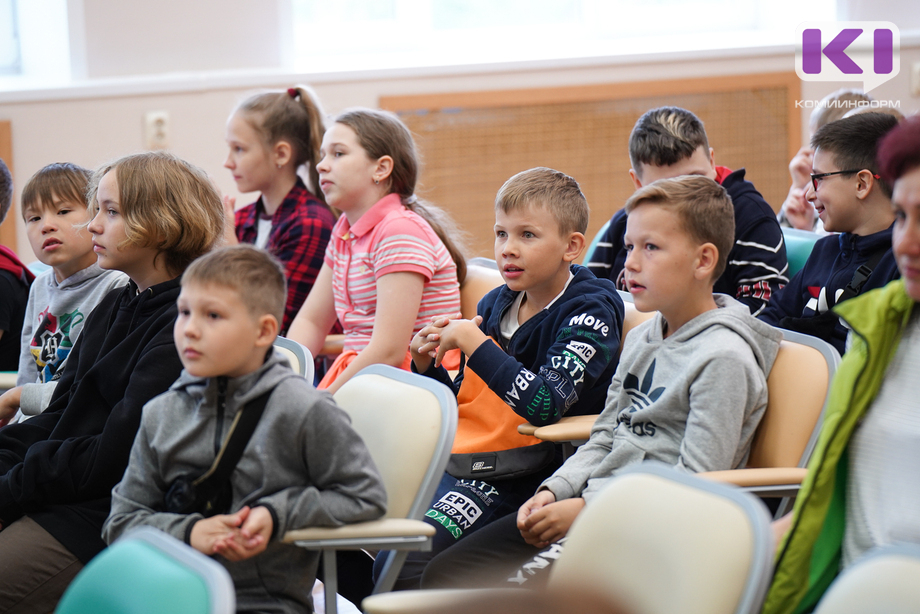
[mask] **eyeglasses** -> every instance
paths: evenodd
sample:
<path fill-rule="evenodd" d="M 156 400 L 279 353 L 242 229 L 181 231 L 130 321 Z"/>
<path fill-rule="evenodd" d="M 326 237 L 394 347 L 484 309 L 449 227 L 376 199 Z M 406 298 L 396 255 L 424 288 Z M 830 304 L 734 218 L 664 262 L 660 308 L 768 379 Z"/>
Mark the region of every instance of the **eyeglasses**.
<path fill-rule="evenodd" d="M 817 191 L 818 187 L 818 180 L 825 177 L 841 174 L 853 174 L 861 172 L 861 170 L 868 170 L 866 169 L 860 169 L 858 170 L 849 170 L 839 171 L 817 174 L 811 174 L 811 180 L 814 190 Z M 876 179 L 880 179 L 880 176 L 877 174 L 871 174 Z"/>

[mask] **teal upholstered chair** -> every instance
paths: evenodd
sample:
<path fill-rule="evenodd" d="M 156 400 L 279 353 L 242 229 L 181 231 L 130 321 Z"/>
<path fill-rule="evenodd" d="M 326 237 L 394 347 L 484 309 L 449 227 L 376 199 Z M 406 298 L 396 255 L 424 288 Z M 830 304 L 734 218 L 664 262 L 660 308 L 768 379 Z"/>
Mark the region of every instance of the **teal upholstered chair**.
<path fill-rule="evenodd" d="M 218 563 L 165 533 L 150 527 L 141 527 L 126 534 L 92 560 L 76 577 L 63 596 L 56 610 L 57 614 L 157 614 L 167 612 L 171 614 L 212 614 L 231 613 L 235 611 L 235 591 L 229 573 Z"/>

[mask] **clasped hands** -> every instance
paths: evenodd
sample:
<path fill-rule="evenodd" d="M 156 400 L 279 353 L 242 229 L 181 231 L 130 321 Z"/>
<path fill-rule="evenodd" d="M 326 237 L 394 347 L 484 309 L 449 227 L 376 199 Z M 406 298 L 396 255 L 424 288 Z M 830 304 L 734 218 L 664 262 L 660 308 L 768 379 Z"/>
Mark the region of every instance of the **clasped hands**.
<path fill-rule="evenodd" d="M 193 527 L 190 538 L 190 545 L 197 550 L 209 556 L 219 554 L 231 561 L 242 561 L 265 551 L 273 530 L 273 517 L 265 506 L 250 507 L 246 506 L 235 513 L 227 515 L 217 515 L 197 521 Z"/>
<path fill-rule="evenodd" d="M 417 372 L 422 373 L 427 371 L 434 358 L 434 366 L 439 367 L 446 352 L 458 348 L 468 356 L 488 338 L 479 328 L 483 318 L 477 315 L 472 320 L 462 319 L 462 314 L 457 313 L 446 316 L 440 316 L 433 318 L 431 323 L 420 330 L 414 337 L 410 345 L 410 350 Z"/>

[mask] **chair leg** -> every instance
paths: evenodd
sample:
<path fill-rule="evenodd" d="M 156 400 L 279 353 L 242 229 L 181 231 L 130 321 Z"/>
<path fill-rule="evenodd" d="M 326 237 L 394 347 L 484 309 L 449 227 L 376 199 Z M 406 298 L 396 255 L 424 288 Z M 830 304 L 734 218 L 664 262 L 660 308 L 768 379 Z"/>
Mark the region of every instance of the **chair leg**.
<path fill-rule="evenodd" d="M 377 594 L 391 591 L 398 577 L 399 572 L 402 568 L 405 561 L 408 555 L 408 551 L 402 550 L 400 551 L 390 551 L 378 553 L 378 556 L 382 555 L 387 557 L 379 578 L 374 587 L 372 594 Z"/>
<path fill-rule="evenodd" d="M 324 577 L 323 582 L 324 586 L 325 606 L 325 610 L 326 614 L 337 614 L 337 574 L 336 549 L 323 549 L 323 565 Z"/>

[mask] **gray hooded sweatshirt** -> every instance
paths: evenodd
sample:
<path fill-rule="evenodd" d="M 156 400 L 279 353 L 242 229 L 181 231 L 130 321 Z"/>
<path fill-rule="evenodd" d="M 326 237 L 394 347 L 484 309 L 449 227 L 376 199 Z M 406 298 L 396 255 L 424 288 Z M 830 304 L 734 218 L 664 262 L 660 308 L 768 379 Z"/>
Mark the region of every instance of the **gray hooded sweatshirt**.
<path fill-rule="evenodd" d="M 619 365 L 608 390 L 606 405 L 592 429 L 590 439 L 539 487 L 551 490 L 557 500 L 581 496 L 587 501 L 621 468 L 647 459 L 660 461 L 693 472 L 730 469 L 745 465 L 753 436 L 767 406 L 767 378 L 779 349 L 782 333 L 752 317 L 746 306 L 725 295 L 715 294 L 717 309 L 704 312 L 663 339 L 664 321 L 660 313 L 628 333 Z"/>
<path fill-rule="evenodd" d="M 257 372 L 236 378 L 195 378 L 184 371 L 168 391 L 146 403 L 125 475 L 112 492 L 112 508 L 103 528 L 103 538 L 109 544 L 130 528 L 140 525 L 154 526 L 188 543 L 193 525 L 204 517 L 199 514 L 184 515 L 163 512 L 165 492 L 180 475 L 200 475 L 211 466 L 236 414 L 247 403 L 272 388 L 274 392 L 231 478 L 233 492 L 232 513 L 246 505 L 268 507 L 275 522 L 272 538 L 265 552 L 238 563 L 216 557 L 230 572 L 236 588 L 238 609 L 296 612 L 312 612 L 311 590 L 316 576 L 319 553 L 277 541 L 288 530 L 313 526 L 333 526 L 378 518 L 384 513 L 386 498 L 382 480 L 360 436 L 351 427 L 350 420 L 326 392 L 319 391 L 291 370 L 280 354 L 273 354 Z"/>

